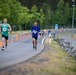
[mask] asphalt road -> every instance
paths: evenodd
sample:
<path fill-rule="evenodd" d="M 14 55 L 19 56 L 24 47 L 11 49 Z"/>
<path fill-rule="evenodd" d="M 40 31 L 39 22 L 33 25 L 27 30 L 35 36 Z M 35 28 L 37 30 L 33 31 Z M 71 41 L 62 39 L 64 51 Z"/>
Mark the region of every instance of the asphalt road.
<path fill-rule="evenodd" d="M 38 45 L 37 50 L 33 50 L 32 45 L 32 38 L 30 37 L 28 38 L 26 38 L 13 43 L 11 43 L 9 44 L 7 49 L 4 50 L 6 51 L 1 51 L 0 49 L 0 69 L 3 68 L 8 67 L 15 64 L 25 61 L 34 56 L 41 52 L 43 50 L 44 46 L 41 42 L 43 40 L 38 40 Z M 53 33 L 57 34 L 61 32 L 58 30 L 54 30 L 56 31 L 50 33 L 54 34 Z M 66 32 L 65 30 L 64 32 Z M 0 48 L 1 50 L 1 46 Z M 68 38 L 67 37 L 67 39 L 68 39 Z"/>
<path fill-rule="evenodd" d="M 9 44 L 7 49 L 4 50 L 6 51 L 1 51 L 0 49 L 0 69 L 3 68 L 8 67 L 15 64 L 25 61 L 34 56 L 41 52 L 43 50 L 44 46 L 41 42 L 43 40 L 38 40 L 38 43 L 37 50 L 33 50 L 32 45 L 32 39 L 30 36 L 29 38 L 23 39 L 19 41 L 12 43 Z M 0 48 L 1 50 L 1 46 Z"/>
<path fill-rule="evenodd" d="M 61 37 L 63 39 L 71 43 L 75 42 L 76 44 L 76 39 L 72 38 L 71 37 L 71 33 L 70 35 L 66 35 Z"/>

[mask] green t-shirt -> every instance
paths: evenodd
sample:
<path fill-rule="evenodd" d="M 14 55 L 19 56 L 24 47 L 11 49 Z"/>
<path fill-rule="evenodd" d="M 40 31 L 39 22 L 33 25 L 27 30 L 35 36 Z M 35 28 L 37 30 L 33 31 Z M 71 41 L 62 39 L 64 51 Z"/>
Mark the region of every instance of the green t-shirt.
<path fill-rule="evenodd" d="M 1 27 L 2 34 L 6 36 L 8 36 L 8 32 L 9 26 L 8 24 L 4 25 L 4 22 Z"/>

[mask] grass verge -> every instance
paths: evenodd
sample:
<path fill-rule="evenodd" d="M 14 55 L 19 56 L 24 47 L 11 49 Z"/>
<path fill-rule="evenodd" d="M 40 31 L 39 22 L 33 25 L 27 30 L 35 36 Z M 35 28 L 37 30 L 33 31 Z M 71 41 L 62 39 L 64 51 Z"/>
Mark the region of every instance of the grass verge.
<path fill-rule="evenodd" d="M 72 34 L 72 32 L 62 32 L 64 33 L 59 33 L 58 36 L 59 37 L 66 35 Z"/>
<path fill-rule="evenodd" d="M 75 38 L 76 40 L 76 34 L 74 34 L 72 38 Z"/>
<path fill-rule="evenodd" d="M 45 42 L 45 48 L 43 52 L 37 56 L 33 58 L 32 58 L 26 62 L 20 63 L 21 64 L 17 64 L 13 66 L 12 66 L 0 71 L 0 75 L 76 75 L 76 61 L 71 57 L 59 46 L 57 42 L 55 42 L 52 38 L 52 42 L 50 45 L 48 42 L 48 37 Z"/>
<path fill-rule="evenodd" d="M 24 30 L 26 31 L 13 31 L 10 33 L 8 34 L 11 35 L 17 35 L 22 34 L 30 31 L 28 30 Z M 0 37 L 1 39 L 1 34 Z"/>

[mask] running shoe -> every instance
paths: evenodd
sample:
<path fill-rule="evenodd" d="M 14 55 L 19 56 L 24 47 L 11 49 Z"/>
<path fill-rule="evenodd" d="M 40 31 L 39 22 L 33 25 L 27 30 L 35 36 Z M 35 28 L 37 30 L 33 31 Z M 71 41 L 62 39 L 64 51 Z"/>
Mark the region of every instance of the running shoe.
<path fill-rule="evenodd" d="M 35 45 L 35 50 L 37 50 L 37 47 Z"/>
<path fill-rule="evenodd" d="M 8 47 L 6 46 L 5 46 L 6 48 Z"/>
<path fill-rule="evenodd" d="M 5 46 L 7 49 L 7 44 Z"/>
<path fill-rule="evenodd" d="M 1 50 L 4 51 L 4 47 L 3 46 Z"/>

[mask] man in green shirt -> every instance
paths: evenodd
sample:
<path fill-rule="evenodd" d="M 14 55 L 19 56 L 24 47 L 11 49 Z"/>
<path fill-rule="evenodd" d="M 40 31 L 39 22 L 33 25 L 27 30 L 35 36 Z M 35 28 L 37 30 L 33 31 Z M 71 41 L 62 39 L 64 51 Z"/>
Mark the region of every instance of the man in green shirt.
<path fill-rule="evenodd" d="M 10 30 L 11 32 L 11 26 L 7 23 L 7 19 L 5 17 L 4 21 L 5 22 L 0 25 L 0 26 L 2 37 L 2 51 L 4 51 L 4 47 L 5 45 L 7 49 L 7 43 L 9 34 L 8 33 Z M 5 44 L 4 45 L 4 43 L 5 43 Z"/>

